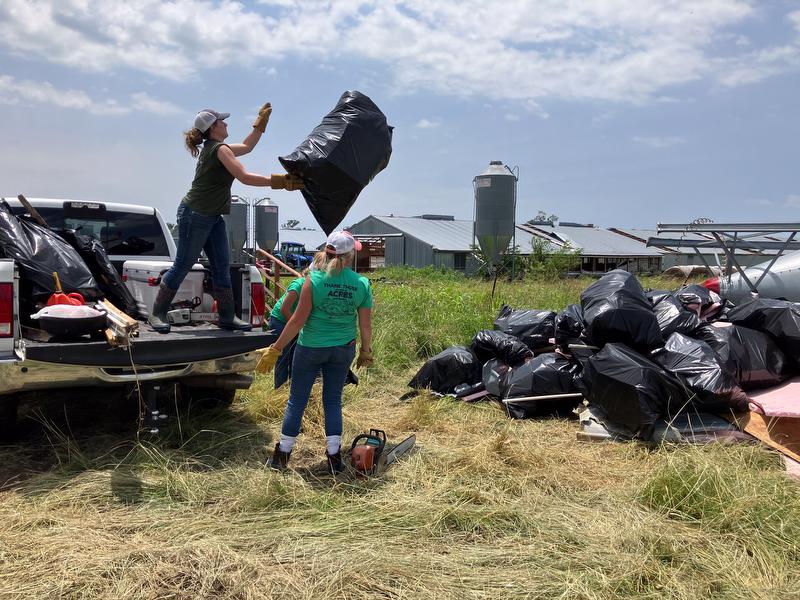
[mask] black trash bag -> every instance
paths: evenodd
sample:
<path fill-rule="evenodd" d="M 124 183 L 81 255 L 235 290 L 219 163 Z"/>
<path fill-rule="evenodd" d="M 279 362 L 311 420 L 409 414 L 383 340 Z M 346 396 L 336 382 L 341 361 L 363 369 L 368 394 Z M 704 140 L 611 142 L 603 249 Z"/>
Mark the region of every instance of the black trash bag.
<path fill-rule="evenodd" d="M 623 344 L 611 343 L 587 360 L 580 378 L 584 394 L 590 403 L 602 416 L 604 424 L 608 423 L 613 430 L 618 430 L 631 438 L 650 439 L 655 425 L 659 419 L 672 417 L 684 408 L 688 400 L 687 392 L 678 379 L 665 371 L 658 365 Z"/>
<path fill-rule="evenodd" d="M 667 340 L 664 347 L 653 352 L 653 360 L 668 372 L 678 376 L 691 391 L 695 392 L 696 396 L 692 401 L 699 410 L 710 411 L 730 409 L 739 412 L 747 410 L 749 399 L 739 386 L 733 374 L 723 366 L 717 353 L 706 343 L 679 333 L 673 333 Z"/>
<path fill-rule="evenodd" d="M 473 339 L 471 347 L 479 362 L 484 363 L 493 358 L 498 358 L 509 365 L 514 366 L 533 356 L 531 349 L 518 339 L 501 331 L 489 330 L 480 330 Z"/>
<path fill-rule="evenodd" d="M 684 308 L 684 306 L 678 298 L 670 293 L 668 295 L 662 296 L 658 302 L 654 304 L 653 310 L 663 337 L 667 338 L 674 333 L 680 333 L 688 335 L 695 329 L 701 325 L 701 319 L 695 311 Z"/>
<path fill-rule="evenodd" d="M 655 306 L 659 302 L 666 296 L 670 296 L 673 295 L 673 292 L 666 290 L 657 290 L 649 290 L 645 292 L 645 295 L 652 305 Z"/>
<path fill-rule="evenodd" d="M 569 344 L 574 343 L 583 343 L 581 337 L 585 327 L 583 319 L 583 310 L 580 304 L 570 304 L 556 315 L 554 322 L 555 326 L 554 336 L 558 347 L 564 351 L 568 351 Z"/>
<path fill-rule="evenodd" d="M 0 250 L 4 256 L 15 260 L 20 268 L 21 293 L 20 298 L 20 313 L 24 318 L 36 311 L 35 305 L 44 304 L 55 291 L 55 286 L 52 273 L 57 271 L 64 294 L 79 292 L 87 302 L 101 299 L 102 295 L 91 272 L 76 250 L 60 237 L 48 229 L 26 219 L 14 216 L 6 202 L 0 203 Z"/>
<path fill-rule="evenodd" d="M 464 383 L 460 384 L 454 388 L 454 395 L 458 398 L 463 398 L 470 395 L 475 394 L 479 392 L 485 391 L 485 386 L 482 380 L 474 384 L 468 384 Z"/>
<path fill-rule="evenodd" d="M 143 305 L 138 303 L 109 259 L 105 249 L 99 240 L 79 233 L 75 230 L 59 230 L 59 235 L 71 245 L 79 254 L 91 272 L 97 284 L 104 296 L 118 308 L 130 316 L 136 319 L 146 320 L 149 315 L 147 308 Z"/>
<path fill-rule="evenodd" d="M 583 317 L 586 327 L 584 334 L 591 344 L 599 346 L 609 343 L 623 343 L 643 353 L 663 345 L 663 338 L 651 306 L 639 282 L 635 276 L 625 271 L 618 269 L 608 273 L 581 293 L 581 305 L 583 309 Z"/>
<path fill-rule="evenodd" d="M 555 321 L 556 313 L 552 311 L 540 310 L 513 309 L 505 304 L 501 309 L 494 323 L 495 329 L 519 339 L 529 348 L 535 351 L 553 347 L 550 341 L 555 335 Z"/>
<path fill-rule="evenodd" d="M 462 346 L 453 346 L 441 352 L 427 361 L 420 369 L 411 380 L 408 385 L 413 388 L 418 389 L 429 388 L 433 391 L 443 394 L 453 393 L 456 386 L 463 383 L 472 384 L 480 382 L 482 363 L 478 361 L 471 350 Z"/>
<path fill-rule="evenodd" d="M 576 364 L 555 353 L 544 353 L 512 370 L 505 379 L 506 389 L 506 398 L 569 394 L 578 393 L 578 388 L 575 383 L 575 376 L 578 369 Z M 522 419 L 553 414 L 567 415 L 582 402 L 582 397 L 546 399 L 521 403 L 507 403 L 506 407 L 510 416 L 517 419 Z"/>
<path fill-rule="evenodd" d="M 769 334 L 788 357 L 793 360 L 796 366 L 800 366 L 800 304 L 783 300 L 759 298 L 732 308 L 726 313 L 729 321 L 742 326 Z"/>
<path fill-rule="evenodd" d="M 735 325 L 721 327 L 708 324 L 704 324 L 693 332 L 691 337 L 705 342 L 716 352 L 723 367 L 730 372 L 743 390 L 752 390 L 775 386 L 791 376 L 794 370 L 791 362 L 769 335 L 753 329 Z"/>
<path fill-rule="evenodd" d="M 701 308 L 705 307 L 715 302 L 720 302 L 720 297 L 712 291 L 700 285 L 694 284 L 682 288 L 676 291 L 675 295 L 684 306 L 689 305 L 697 305 Z"/>
<path fill-rule="evenodd" d="M 336 106 L 291 154 L 278 158 L 286 171 L 301 178 L 305 186 L 302 193 L 314 217 L 326 234 L 330 234 L 342 221 L 364 187 L 382 170 L 388 165 L 392 150 L 392 127 L 388 125 L 385 116 L 369 97 L 357 91 L 346 91 L 339 100 Z"/>
<path fill-rule="evenodd" d="M 498 398 L 502 398 L 506 396 L 508 386 L 507 379 L 512 369 L 509 365 L 499 358 L 492 358 L 483 365 L 482 374 L 482 382 L 487 392 Z"/>

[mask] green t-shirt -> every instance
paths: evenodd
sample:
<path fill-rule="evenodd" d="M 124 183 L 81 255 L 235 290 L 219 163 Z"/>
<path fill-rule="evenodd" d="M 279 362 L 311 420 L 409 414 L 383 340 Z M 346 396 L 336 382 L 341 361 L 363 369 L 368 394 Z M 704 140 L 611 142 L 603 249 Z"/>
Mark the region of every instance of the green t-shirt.
<path fill-rule="evenodd" d="M 192 210 L 205 215 L 221 215 L 230 213 L 231 195 L 231 187 L 235 178 L 222 163 L 218 156 L 218 149 L 225 144 L 209 140 L 204 145 L 198 157 L 195 176 L 190 189 L 183 200 Z"/>
<path fill-rule="evenodd" d="M 292 313 L 296 310 L 303 284 L 305 280 L 304 276 L 293 280 L 289 285 L 285 292 L 276 303 L 271 311 L 270 316 L 275 318 L 285 323 L 286 321 L 281 312 L 281 307 L 289 292 L 296 292 L 297 297 L 291 308 Z"/>
<path fill-rule="evenodd" d="M 357 320 L 358 308 L 372 308 L 372 294 L 369 281 L 349 268 L 344 268 L 340 273 L 329 277 L 324 271 L 312 271 L 309 276 L 312 290 L 312 309 L 307 321 L 298 338 L 298 344 L 307 347 L 327 347 L 344 345 L 355 339 L 357 331 Z"/>

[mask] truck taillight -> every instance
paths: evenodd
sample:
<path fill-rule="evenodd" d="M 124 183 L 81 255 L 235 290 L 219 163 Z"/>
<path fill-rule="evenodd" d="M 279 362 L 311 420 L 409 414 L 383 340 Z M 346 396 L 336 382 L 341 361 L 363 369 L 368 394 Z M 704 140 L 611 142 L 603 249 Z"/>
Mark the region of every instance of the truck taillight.
<path fill-rule="evenodd" d="M 251 282 L 251 324 L 254 326 L 261 326 L 265 321 L 265 309 L 266 305 L 265 300 L 265 290 L 263 282 Z"/>
<path fill-rule="evenodd" d="M 0 283 L 0 337 L 12 337 L 14 334 L 13 328 L 14 318 L 14 298 L 13 283 Z"/>

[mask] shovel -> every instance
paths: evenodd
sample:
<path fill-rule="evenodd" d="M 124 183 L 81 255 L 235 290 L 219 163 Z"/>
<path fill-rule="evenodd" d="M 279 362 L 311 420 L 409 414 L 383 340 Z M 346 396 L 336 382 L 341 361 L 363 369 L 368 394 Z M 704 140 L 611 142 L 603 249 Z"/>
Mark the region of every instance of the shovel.
<path fill-rule="evenodd" d="M 76 292 L 64 295 L 57 272 L 53 272 L 53 276 L 55 287 L 55 293 L 51 295 L 47 302 L 47 306 L 61 304 L 79 306 L 85 304 L 85 301 L 82 295 Z"/>

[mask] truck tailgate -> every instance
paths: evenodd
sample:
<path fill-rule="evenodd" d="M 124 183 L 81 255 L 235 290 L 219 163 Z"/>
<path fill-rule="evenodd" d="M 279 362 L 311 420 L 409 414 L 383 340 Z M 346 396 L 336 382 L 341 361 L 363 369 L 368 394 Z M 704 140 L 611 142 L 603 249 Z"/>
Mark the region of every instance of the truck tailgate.
<path fill-rule="evenodd" d="M 208 323 L 193 326 L 173 327 L 169 334 L 158 334 L 144 324 L 138 338 L 133 338 L 130 348 L 122 347 L 112 348 L 104 341 L 44 342 L 27 339 L 27 359 L 35 361 L 87 366 L 118 367 L 130 366 L 132 357 L 135 364 L 152 366 L 205 361 L 239 355 L 268 346 L 278 338 L 274 333 L 261 331 L 239 332 L 226 331 Z"/>

